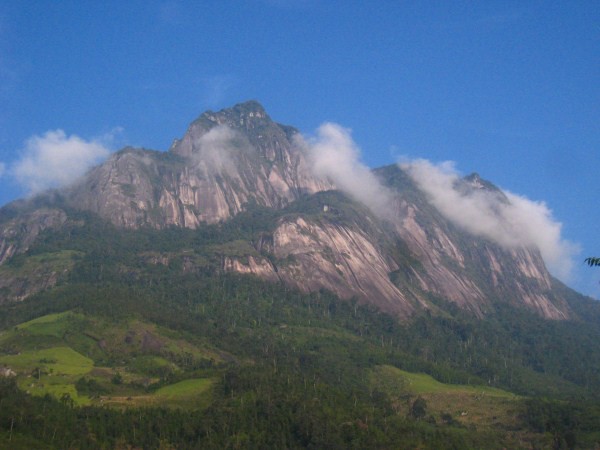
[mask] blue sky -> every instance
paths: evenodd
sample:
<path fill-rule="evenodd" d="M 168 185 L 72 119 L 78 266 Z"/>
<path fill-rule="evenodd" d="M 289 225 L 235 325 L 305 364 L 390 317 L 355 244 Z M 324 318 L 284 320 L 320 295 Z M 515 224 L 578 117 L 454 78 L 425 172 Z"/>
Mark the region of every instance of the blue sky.
<path fill-rule="evenodd" d="M 349 128 L 366 164 L 373 167 L 394 163 L 400 156 L 427 159 L 435 163 L 452 160 L 463 174 L 476 171 L 505 190 L 548 204 L 555 220 L 562 223 L 562 237 L 580 246 L 575 272 L 568 283 L 585 293 L 600 297 L 600 271 L 580 264 L 585 256 L 600 256 L 600 209 L 598 205 L 600 162 L 600 3 L 596 1 L 377 2 L 296 0 L 200 1 L 4 1 L 0 1 L 0 205 L 25 194 L 32 187 L 17 176 L 17 168 L 37 141 L 58 136 L 58 143 L 91 142 L 115 150 L 127 144 L 165 151 L 202 111 L 220 109 L 248 99 L 258 99 L 276 121 L 293 125 L 309 135 L 328 120 Z M 100 159 L 104 154 L 90 147 L 89 154 Z"/>

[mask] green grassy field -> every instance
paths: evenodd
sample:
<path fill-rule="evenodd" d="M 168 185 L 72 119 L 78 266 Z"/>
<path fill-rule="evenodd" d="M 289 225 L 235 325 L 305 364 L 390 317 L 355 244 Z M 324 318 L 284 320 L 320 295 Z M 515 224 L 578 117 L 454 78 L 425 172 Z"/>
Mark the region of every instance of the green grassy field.
<path fill-rule="evenodd" d="M 83 315 L 69 311 L 59 313 L 51 314 L 17 325 L 16 330 L 25 330 L 34 335 L 41 335 L 58 337 L 62 337 L 67 329 L 72 325 L 74 321 L 80 320 L 84 319 Z"/>
<path fill-rule="evenodd" d="M 450 392 L 479 395 L 484 395 L 507 398 L 517 398 L 514 394 L 500 389 L 479 385 L 467 385 L 445 384 L 438 381 L 429 375 L 420 373 L 413 373 L 407 372 L 392 366 L 379 366 L 373 372 L 373 376 L 379 385 L 384 386 L 386 390 L 398 393 L 408 393 L 417 395 L 424 394 L 446 393 Z"/>
<path fill-rule="evenodd" d="M 173 361 L 183 361 L 189 365 L 201 361 L 218 363 L 222 361 L 222 352 L 177 331 L 163 328 L 137 320 L 110 322 L 97 317 L 90 317 L 74 311 L 46 315 L 18 325 L 0 334 L 0 345 L 5 345 L 6 353 L 14 354 L 49 347 L 67 346 L 95 361 L 97 365 L 113 364 L 115 360 L 130 360 L 143 356 L 159 358 L 149 365 L 143 362 L 130 369 L 144 371 L 146 366 L 151 370 L 157 367 L 171 365 Z M 166 358 L 172 361 L 167 363 Z"/>
<path fill-rule="evenodd" d="M 212 382 L 210 379 L 203 378 L 199 379 L 191 379 L 182 381 L 171 385 L 165 386 L 157 390 L 155 394 L 156 396 L 164 398 L 178 398 L 191 395 L 195 395 L 203 392 L 211 386 Z"/>
<path fill-rule="evenodd" d="M 195 378 L 162 387 L 154 392 L 147 392 L 147 387 L 160 381 L 160 376 L 169 373 L 180 373 L 184 371 L 173 362 L 173 358 L 186 364 L 193 364 L 197 361 L 218 362 L 222 360 L 218 350 L 190 342 L 180 333 L 135 320 L 112 323 L 71 311 L 46 315 L 18 325 L 2 334 L 0 342 L 11 354 L 0 354 L 0 366 L 8 367 L 17 373 L 17 383 L 22 390 L 37 396 L 49 394 L 77 405 L 102 404 L 119 407 L 128 406 L 161 406 L 189 408 L 202 408 L 209 405 L 211 398 L 210 392 L 215 380 L 211 378 Z M 94 390 L 78 392 L 76 385 L 83 380 L 87 383 L 92 383 Z M 113 382 L 118 375 L 120 382 Z"/>
<path fill-rule="evenodd" d="M 214 380 L 207 378 L 201 378 L 197 379 L 189 379 L 171 385 L 165 386 L 157 390 L 154 395 L 160 400 L 171 401 L 183 401 L 192 398 L 202 396 L 212 387 Z"/>
<path fill-rule="evenodd" d="M 173 408 L 194 409 L 202 409 L 208 406 L 212 400 L 211 390 L 217 380 L 211 378 L 195 378 L 181 381 L 170 385 L 164 386 L 153 393 L 140 395 L 118 396 L 102 396 L 99 402 L 105 405 L 115 407 L 126 407 L 157 406 Z"/>
<path fill-rule="evenodd" d="M 373 369 L 370 375 L 370 380 L 373 387 L 390 395 L 394 409 L 400 413 L 408 415 L 411 413 L 411 406 L 417 397 L 426 401 L 426 420 L 468 427 L 479 430 L 496 431 L 518 428 L 522 397 L 503 390 L 479 385 L 459 385 L 442 383 L 425 374 L 407 372 L 392 366 L 384 365 Z"/>
<path fill-rule="evenodd" d="M 45 375 L 38 379 L 33 374 L 31 377 L 23 378 L 18 382 L 19 387 L 26 392 L 32 395 L 41 396 L 48 394 L 58 399 L 64 399 L 63 395 L 67 394 L 69 399 L 73 401 L 73 404 L 80 406 L 88 405 L 92 404 L 92 400 L 88 396 L 79 394 L 76 389 L 74 383 L 74 379 L 70 377 L 51 375 Z"/>
<path fill-rule="evenodd" d="M 46 349 L 27 351 L 17 355 L 0 355 L 0 365 L 8 366 L 18 374 L 18 384 L 21 389 L 33 395 L 42 396 L 48 394 L 61 398 L 66 393 L 74 403 L 79 405 L 90 404 L 90 398 L 78 394 L 74 384 L 78 378 L 92 370 L 93 366 L 93 361 L 68 347 L 55 347 Z"/>
<path fill-rule="evenodd" d="M 4 355 L 0 356 L 0 364 L 10 367 L 17 372 L 30 371 L 36 368 L 59 375 L 82 375 L 90 371 L 93 366 L 93 361 L 77 352 L 69 347 L 55 347 L 47 349 L 26 351 L 17 355 Z"/>

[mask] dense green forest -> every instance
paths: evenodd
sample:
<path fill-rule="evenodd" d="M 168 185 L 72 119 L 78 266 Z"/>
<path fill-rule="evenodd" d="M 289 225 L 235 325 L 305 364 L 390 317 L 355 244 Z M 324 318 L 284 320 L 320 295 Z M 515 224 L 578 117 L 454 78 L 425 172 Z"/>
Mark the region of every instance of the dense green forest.
<path fill-rule="evenodd" d="M 582 317 L 576 321 L 550 321 L 503 304 L 483 321 L 435 298 L 444 314 L 424 313 L 404 322 L 353 301 L 342 301 L 327 291 L 303 294 L 279 284 L 220 272 L 218 261 L 226 254 L 243 256 L 257 250 L 252 246 L 282 213 L 318 214 L 321 206 L 308 203 L 279 212 L 255 207 L 228 222 L 196 229 L 122 230 L 89 215 L 71 212 L 72 222 L 57 232 L 46 232 L 27 253 L 14 258 L 6 265 L 16 270 L 31 259 L 62 255 L 72 259 L 73 269 L 56 287 L 39 293 L 22 302 L 0 306 L 0 353 L 20 363 L 25 355 L 36 355 L 30 375 L 0 379 L 0 448 L 220 448 L 456 448 L 594 448 L 600 441 L 600 313 L 597 305 L 573 295 L 572 308 Z M 47 387 L 59 377 L 53 370 L 67 352 L 72 351 L 86 368 L 74 370 L 66 391 L 58 396 Z M 203 388 L 184 402 L 172 392 L 189 382 Z M 339 200 L 340 220 L 349 220 L 353 213 Z M 427 374 L 419 386 L 408 374 Z M 190 260 L 195 270 L 183 270 Z"/>

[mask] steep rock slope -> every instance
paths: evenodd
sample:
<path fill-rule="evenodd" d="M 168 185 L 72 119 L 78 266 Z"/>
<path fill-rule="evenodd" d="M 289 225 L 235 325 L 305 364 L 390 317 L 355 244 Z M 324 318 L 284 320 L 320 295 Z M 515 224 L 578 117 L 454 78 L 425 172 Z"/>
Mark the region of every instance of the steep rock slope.
<path fill-rule="evenodd" d="M 298 131 L 293 128 L 277 124 L 271 120 L 259 103 L 250 101 L 219 112 L 206 112 L 193 122 L 182 139 L 175 141 L 168 153 L 136 149 L 126 149 L 114 155 L 105 163 L 94 169 L 79 183 L 67 192 L 68 203 L 75 208 L 92 211 L 120 226 L 135 228 L 148 225 L 154 227 L 179 226 L 196 229 L 201 223 L 213 223 L 225 220 L 243 211 L 249 202 L 275 208 L 280 208 L 302 195 L 332 187 L 329 183 L 312 175 L 302 150 L 293 143 Z"/>
<path fill-rule="evenodd" d="M 13 205 L 3 208 L 3 214 L 0 214 L 0 220 L 2 224 L 0 228 L 0 265 L 7 261 L 15 255 L 26 252 L 35 241 L 39 234 L 47 229 L 57 229 L 67 221 L 67 214 L 62 210 L 58 208 L 43 206 L 35 207 L 35 205 L 21 204 L 24 202 L 15 202 Z"/>
<path fill-rule="evenodd" d="M 218 270 L 252 274 L 273 282 L 281 282 L 306 292 L 327 289 L 345 299 L 354 298 L 401 317 L 408 317 L 421 309 L 440 310 L 449 302 L 480 317 L 493 311 L 496 304 L 502 302 L 527 308 L 548 319 L 566 319 L 572 315 L 567 302 L 553 287 L 553 282 L 537 249 L 522 247 L 506 248 L 460 229 L 444 217 L 432 204 L 406 172 L 394 165 L 375 170 L 375 175 L 392 193 L 387 216 L 382 218 L 338 192 L 330 181 L 314 176 L 303 146 L 294 144 L 299 134 L 295 129 L 274 123 L 258 102 L 251 101 L 217 112 L 206 112 L 193 122 L 181 140 L 176 140 L 168 152 L 128 148 L 114 154 L 103 164 L 93 169 L 75 185 L 58 192 L 8 206 L 0 210 L 0 265 L 34 248 L 39 236 L 70 226 L 75 228 L 83 219 L 70 219 L 74 210 L 90 212 L 122 229 L 151 228 L 157 230 L 173 227 L 192 229 L 224 223 L 253 208 L 265 208 L 277 215 L 275 222 L 269 225 L 258 223 L 252 225 L 261 236 L 253 236 L 245 246 L 254 250 L 243 255 L 223 255 Z M 39 268 L 38 275 L 31 283 L 24 283 L 24 271 L 4 270 L 0 278 L 0 301 L 20 299 L 52 286 L 77 264 L 78 253 L 66 254 L 55 248 L 51 256 L 40 258 L 22 267 Z M 502 202 L 508 201 L 494 186 L 476 176 L 463 179 L 462 190 L 488 189 Z M 183 266 L 186 271 L 194 271 L 194 260 L 188 259 Z"/>
<path fill-rule="evenodd" d="M 224 270 L 242 273 L 251 273 L 267 280 L 277 280 L 305 292 L 327 289 L 345 300 L 353 298 L 363 303 L 369 303 L 384 311 L 405 318 L 427 304 L 404 286 L 395 286 L 390 277 L 391 273 L 398 270 L 406 262 L 394 257 L 396 241 L 388 226 L 375 217 L 367 208 L 353 202 L 337 191 L 326 191 L 307 199 L 300 212 L 284 214 L 277 222 L 274 231 L 263 233 L 254 245 L 262 257 L 246 255 L 242 258 L 228 258 Z"/>
<path fill-rule="evenodd" d="M 551 277 L 538 250 L 525 247 L 507 248 L 459 229 L 442 216 L 428 201 L 424 193 L 419 190 L 407 174 L 395 165 L 376 170 L 380 179 L 397 193 L 394 224 L 397 232 L 420 264 L 410 267 L 407 280 L 421 289 L 472 311 L 480 316 L 491 310 L 493 302 L 507 302 L 526 307 L 549 319 L 565 319 L 571 315 L 566 301 L 552 291 Z M 494 189 L 500 197 L 502 192 L 488 182 L 483 182 L 477 177 L 467 177 L 463 180 L 465 189 Z"/>
<path fill-rule="evenodd" d="M 360 299 L 367 299 L 385 311 L 409 316 L 415 309 L 408 301 L 405 295 L 389 280 L 389 273 L 397 269 L 395 261 L 388 257 L 384 249 L 379 248 L 367 234 L 359 229 L 338 224 L 310 222 L 301 217 L 282 222 L 273 235 L 273 253 L 277 258 L 289 260 L 279 271 L 281 279 L 286 283 L 306 291 L 316 290 L 324 288 L 336 293 L 342 298 L 356 297 Z"/>

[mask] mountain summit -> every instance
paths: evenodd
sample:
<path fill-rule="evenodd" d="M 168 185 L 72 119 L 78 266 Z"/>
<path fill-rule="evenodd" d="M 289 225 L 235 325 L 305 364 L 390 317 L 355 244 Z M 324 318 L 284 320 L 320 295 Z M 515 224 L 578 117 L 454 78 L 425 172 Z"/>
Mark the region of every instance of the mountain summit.
<path fill-rule="evenodd" d="M 253 203 L 268 207 L 279 208 L 307 193 L 312 193 L 328 188 L 327 183 L 311 175 L 304 156 L 292 142 L 298 133 L 295 129 L 277 124 L 270 119 L 258 102 L 250 101 L 216 113 L 206 112 L 191 124 L 182 139 L 176 140 L 168 153 L 137 149 L 125 149 L 113 155 L 107 162 L 91 171 L 82 181 L 67 192 L 68 203 L 76 208 L 94 212 L 120 226 L 135 228 L 142 226 L 161 228 L 172 226 L 195 228 L 202 223 L 213 223 L 228 219 L 243 211 L 246 204 Z"/>
<path fill-rule="evenodd" d="M 94 219 L 125 230 L 210 229 L 214 232 L 234 220 L 239 228 L 252 231 L 233 236 L 219 247 L 181 249 L 177 252 L 150 247 L 139 250 L 140 269 L 121 262 L 121 270 L 146 270 L 158 264 L 168 266 L 177 260 L 183 272 L 209 270 L 249 274 L 305 292 L 328 290 L 345 299 L 356 299 L 404 319 L 426 309 L 436 315 L 452 304 L 480 318 L 494 311 L 495 305 L 506 303 L 528 309 L 547 319 L 568 319 L 573 314 L 558 285 L 549 274 L 537 248 L 521 246 L 504 247 L 481 236 L 474 236 L 448 221 L 402 168 L 394 165 L 371 172 L 389 195 L 385 218 L 338 190 L 332 180 L 314 170 L 314 162 L 296 128 L 275 123 L 257 101 L 249 101 L 217 112 L 207 111 L 191 123 L 182 139 L 175 140 L 168 152 L 129 148 L 117 152 L 74 185 L 51 195 L 42 195 L 29 201 L 6 206 L 0 213 L 0 263 L 6 265 L 19 254 L 39 265 L 35 278 L 26 279 L 18 270 L 0 270 L 0 302 L 20 300 L 69 279 L 69 273 L 77 269 L 81 256 L 54 263 L 28 257 L 54 233 L 73 233 Z M 509 202 L 501 191 L 475 173 L 461 180 L 460 191 L 487 190 L 500 202 Z"/>
<path fill-rule="evenodd" d="M 272 121 L 261 104 L 253 100 L 238 104 L 231 108 L 222 110 L 218 112 L 207 111 L 192 123 L 183 139 L 175 141 L 170 151 L 180 155 L 188 157 L 200 151 L 198 139 L 215 128 L 224 127 L 241 132 L 257 150 L 260 156 L 270 161 L 280 160 L 284 161 L 285 150 L 289 150 L 290 142 L 298 131 L 291 127 L 283 126 Z"/>

